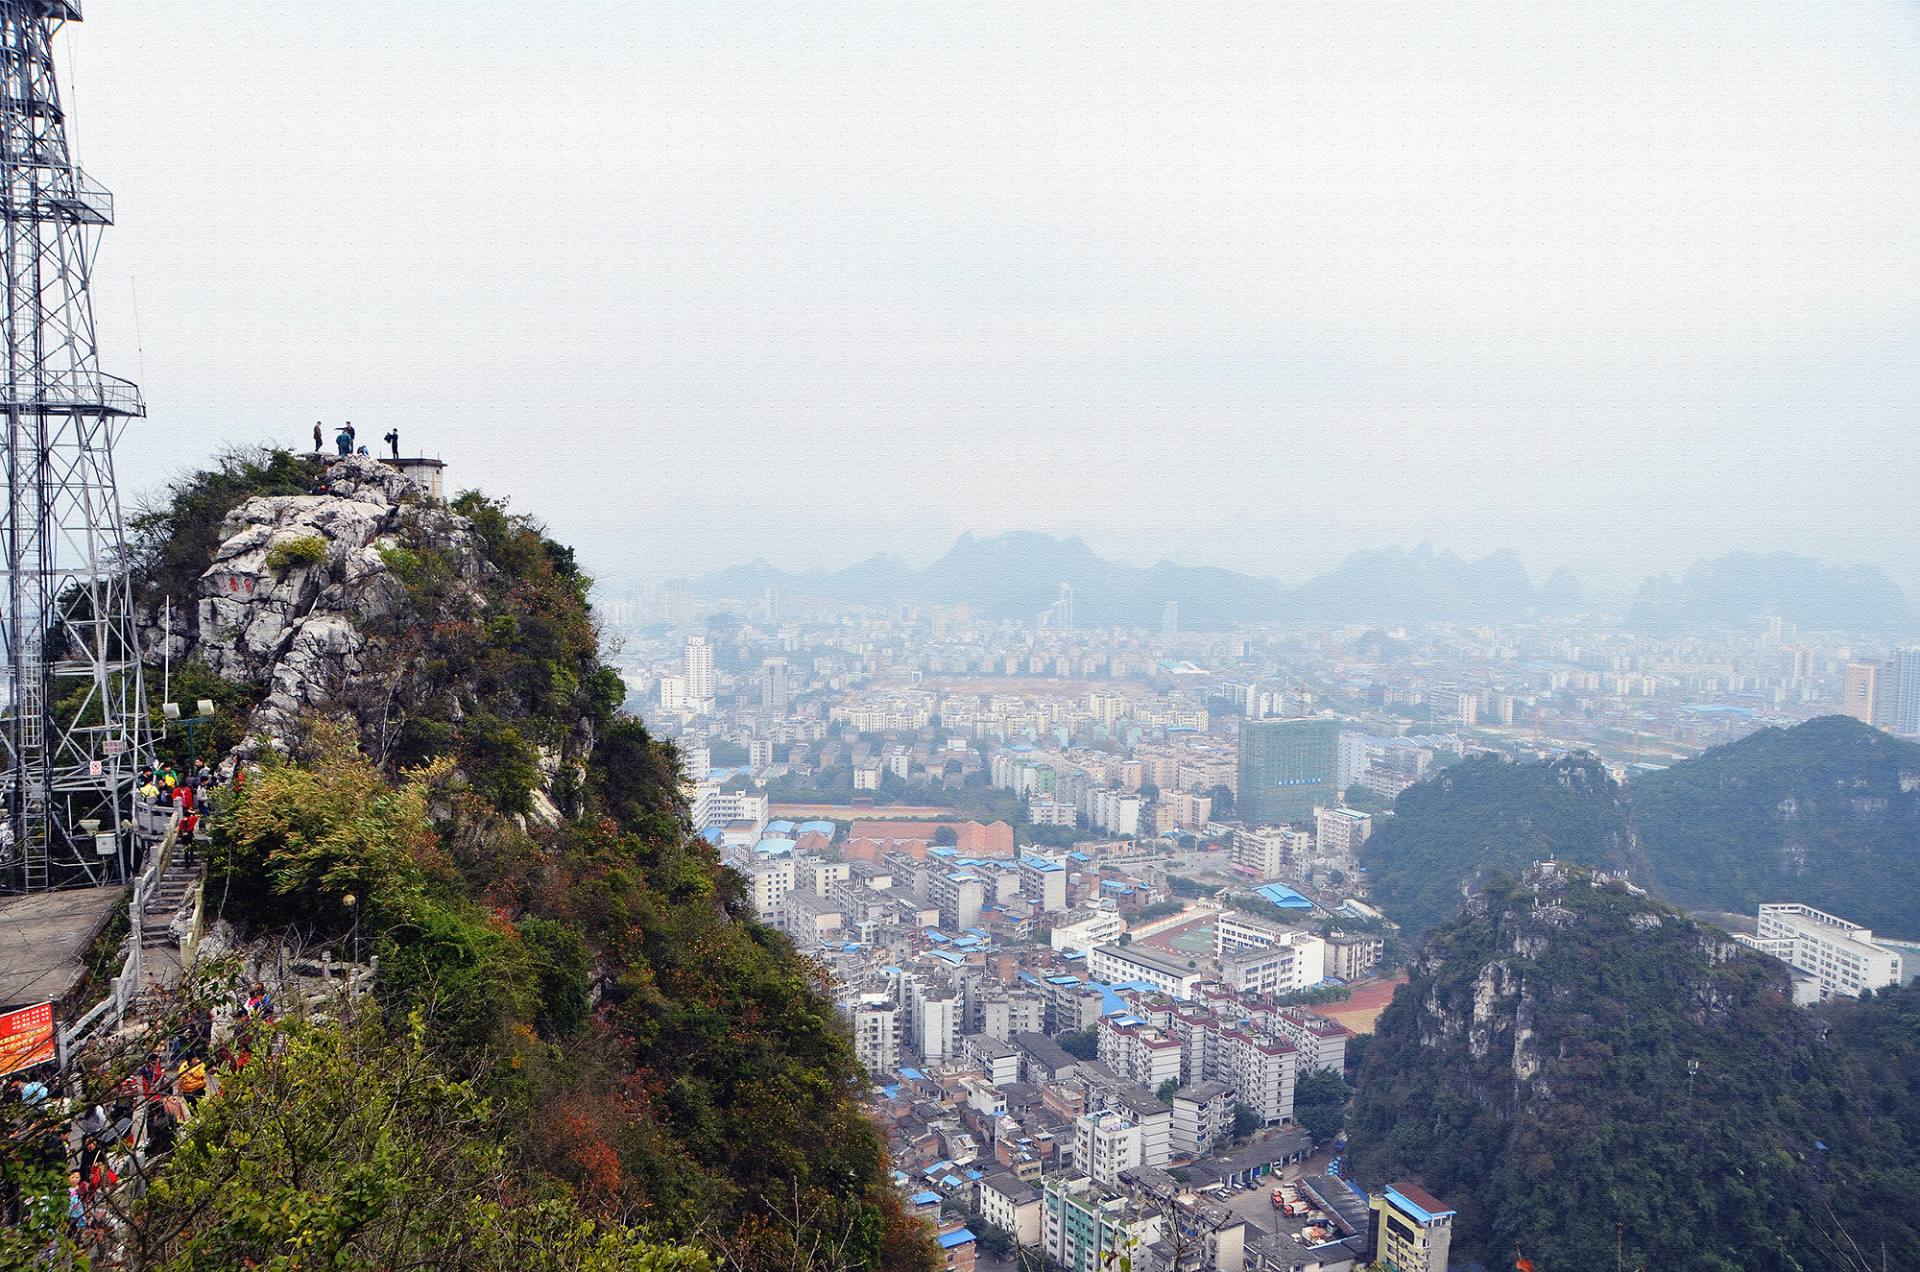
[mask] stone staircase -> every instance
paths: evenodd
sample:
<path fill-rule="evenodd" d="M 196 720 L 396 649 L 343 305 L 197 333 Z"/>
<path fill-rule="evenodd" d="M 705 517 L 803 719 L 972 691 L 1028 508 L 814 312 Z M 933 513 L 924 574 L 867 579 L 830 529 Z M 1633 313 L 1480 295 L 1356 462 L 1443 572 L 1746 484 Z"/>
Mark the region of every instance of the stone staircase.
<path fill-rule="evenodd" d="M 158 880 L 142 911 L 142 946 L 149 949 L 164 946 L 177 948 L 177 943 L 169 929 L 172 920 L 188 899 L 201 875 L 201 865 L 186 866 L 176 857 Z"/>

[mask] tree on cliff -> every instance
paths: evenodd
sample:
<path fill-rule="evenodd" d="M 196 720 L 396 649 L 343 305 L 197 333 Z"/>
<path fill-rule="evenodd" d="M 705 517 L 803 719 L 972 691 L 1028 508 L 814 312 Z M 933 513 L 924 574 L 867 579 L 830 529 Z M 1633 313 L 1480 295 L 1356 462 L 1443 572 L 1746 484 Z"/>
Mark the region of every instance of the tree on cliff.
<path fill-rule="evenodd" d="M 932 1269 L 938 1258 L 923 1226 L 904 1214 L 889 1181 L 881 1138 L 859 1103 L 865 1077 L 819 973 L 777 932 L 754 922 L 743 884 L 687 826 L 675 753 L 619 711 L 619 676 L 601 663 L 584 574 L 537 524 L 475 494 L 442 506 L 394 483 L 389 469 L 355 457 L 330 466 L 328 498 L 294 494 L 285 455 L 233 458 L 219 472 L 180 483 L 178 505 L 143 518 L 146 595 L 177 589 L 195 608 L 174 650 L 258 700 L 249 720 L 253 778 L 215 807 L 209 901 L 252 935 L 289 931 L 339 947 L 351 924 L 381 962 L 376 991 L 385 1020 L 417 1019 L 433 1062 L 472 1087 L 505 1167 L 528 1190 L 558 1189 L 598 1223 L 640 1222 L 658 1240 L 698 1242 L 728 1269 Z M 309 549 L 279 574 L 268 563 L 276 542 L 312 535 L 326 540 L 325 564 Z"/>

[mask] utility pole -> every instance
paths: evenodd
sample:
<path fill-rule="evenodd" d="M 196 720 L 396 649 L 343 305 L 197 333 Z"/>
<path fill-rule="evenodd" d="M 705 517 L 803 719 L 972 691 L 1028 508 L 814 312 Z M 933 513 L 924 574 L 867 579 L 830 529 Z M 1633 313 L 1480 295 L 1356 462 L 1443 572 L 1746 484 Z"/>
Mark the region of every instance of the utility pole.
<path fill-rule="evenodd" d="M 88 287 L 101 229 L 113 222 L 113 198 L 72 163 L 51 44 L 62 24 L 80 19 L 78 0 L 0 0 L 0 286 L 5 292 L 0 322 L 0 413 L 7 487 L 0 536 L 6 594 L 0 629 L 0 816 L 12 837 L 8 860 L 0 863 L 0 887 L 29 891 L 108 882 L 129 861 L 133 775 L 146 731 L 141 662 L 135 633 L 125 534 L 111 452 L 128 419 L 145 416 L 143 400 L 133 383 L 100 373 Z"/>

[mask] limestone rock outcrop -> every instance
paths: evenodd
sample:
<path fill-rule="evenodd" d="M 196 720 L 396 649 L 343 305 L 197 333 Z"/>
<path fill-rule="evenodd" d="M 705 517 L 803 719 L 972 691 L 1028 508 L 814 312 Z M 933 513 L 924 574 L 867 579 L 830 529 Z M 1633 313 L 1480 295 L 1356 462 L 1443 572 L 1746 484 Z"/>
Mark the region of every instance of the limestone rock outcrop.
<path fill-rule="evenodd" d="M 372 624 L 399 611 L 407 596 L 383 554 L 402 545 L 402 532 L 426 533 L 448 547 L 471 580 L 484 570 L 465 519 L 421 495 L 406 477 L 371 457 L 353 456 L 334 461 L 327 470 L 326 494 L 255 496 L 236 507 L 221 528 L 221 545 L 198 583 L 189 635 L 176 635 L 174 655 L 196 654 L 225 679 L 266 684 L 267 691 L 239 753 L 244 759 L 264 746 L 283 746 L 290 723 L 301 709 L 330 697 L 361 671 Z"/>

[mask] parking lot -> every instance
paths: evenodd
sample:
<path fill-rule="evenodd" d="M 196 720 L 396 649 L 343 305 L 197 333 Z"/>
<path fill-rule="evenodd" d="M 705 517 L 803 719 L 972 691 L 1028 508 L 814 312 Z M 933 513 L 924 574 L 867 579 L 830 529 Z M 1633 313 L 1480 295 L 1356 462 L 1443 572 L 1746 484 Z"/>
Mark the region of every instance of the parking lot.
<path fill-rule="evenodd" d="M 1271 1192 L 1283 1180 L 1291 1181 L 1305 1174 L 1323 1172 L 1332 1154 L 1326 1150 L 1315 1154 L 1302 1164 L 1285 1168 L 1276 1175 L 1263 1177 L 1253 1190 L 1230 1193 L 1222 1202 L 1231 1212 L 1268 1232 L 1279 1230 L 1282 1226 L 1271 1204 Z M 1300 1226 L 1296 1219 L 1294 1227 Z"/>

